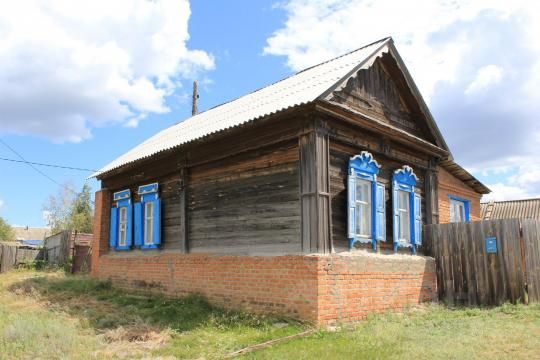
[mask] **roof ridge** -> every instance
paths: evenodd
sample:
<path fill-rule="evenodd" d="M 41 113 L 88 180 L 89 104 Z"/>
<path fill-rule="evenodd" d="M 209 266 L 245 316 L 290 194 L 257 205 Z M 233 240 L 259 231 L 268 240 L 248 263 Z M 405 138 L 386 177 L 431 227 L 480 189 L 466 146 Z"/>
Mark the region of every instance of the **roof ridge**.
<path fill-rule="evenodd" d="M 364 49 L 370 46 L 392 39 L 391 35 L 383 38 L 361 47 L 350 51 L 346 53 L 319 63 L 308 67 L 291 74 L 283 78 L 244 94 L 232 99 L 219 104 L 213 106 L 190 117 L 179 121 L 171 125 L 171 127 L 181 123 L 197 116 L 211 110 L 233 102 L 242 98 L 250 95 L 288 79 L 309 70 L 336 60 L 352 54 L 356 52 Z"/>
<path fill-rule="evenodd" d="M 299 71 L 293 75 L 292 76 L 296 75 L 311 69 L 325 64 L 336 60 L 343 57 L 350 55 L 356 52 L 364 49 L 370 46 L 392 39 L 391 35 L 384 38 L 383 38 L 361 47 L 350 51 L 346 53 L 341 55 L 322 62 L 312 66 L 306 68 Z"/>
<path fill-rule="evenodd" d="M 532 198 L 520 199 L 509 200 L 491 201 L 480 202 L 482 203 L 480 204 L 484 204 L 495 203 L 493 204 L 501 203 L 516 202 L 520 202 L 531 201 L 540 200 L 540 197 L 536 197 Z"/>

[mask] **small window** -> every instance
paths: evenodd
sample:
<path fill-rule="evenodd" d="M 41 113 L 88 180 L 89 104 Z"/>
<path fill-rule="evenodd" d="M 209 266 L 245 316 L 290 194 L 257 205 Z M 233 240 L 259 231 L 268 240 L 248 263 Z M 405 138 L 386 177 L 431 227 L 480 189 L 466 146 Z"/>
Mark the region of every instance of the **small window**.
<path fill-rule="evenodd" d="M 113 193 L 113 200 L 114 204 L 111 208 L 110 219 L 109 244 L 110 248 L 117 250 L 129 250 L 132 245 L 133 235 L 132 237 L 133 223 L 133 207 L 131 201 L 131 191 L 128 189 Z"/>
<path fill-rule="evenodd" d="M 469 201 L 462 199 L 456 197 L 450 196 L 450 222 L 454 223 L 455 222 L 469 222 Z"/>
<path fill-rule="evenodd" d="M 356 213 L 357 217 L 356 226 L 357 224 L 356 231 L 357 236 L 365 238 L 371 238 L 372 234 L 371 230 L 372 196 L 371 191 L 372 183 L 369 181 L 361 179 L 357 179 L 356 184 Z"/>
<path fill-rule="evenodd" d="M 410 198 L 408 192 L 402 190 L 398 190 L 398 223 L 399 221 L 398 230 L 398 242 L 410 243 L 410 222 L 411 224 L 410 215 Z"/>
<path fill-rule="evenodd" d="M 145 234 L 144 237 L 144 244 L 147 245 L 152 245 L 153 243 L 153 231 L 154 233 L 153 226 L 153 207 L 154 203 L 152 202 L 147 202 L 145 203 L 144 204 L 144 216 L 145 220 L 144 229 Z"/>
<path fill-rule="evenodd" d="M 377 241 L 385 241 L 385 190 L 384 185 L 377 182 L 377 175 L 379 172 L 380 166 L 369 152 L 363 151 L 361 154 L 353 156 L 349 161 L 347 188 L 347 205 L 348 209 L 347 226 L 347 234 L 349 242 L 349 248 L 352 249 L 356 243 L 371 243 L 374 250 L 377 248 Z"/>
<path fill-rule="evenodd" d="M 127 232 L 127 208 L 122 206 L 119 210 L 119 233 L 118 237 L 119 241 L 119 246 L 123 247 L 126 246 Z"/>
<path fill-rule="evenodd" d="M 392 184 L 393 190 L 393 233 L 394 249 L 397 253 L 399 247 L 407 247 L 411 248 L 413 254 L 416 254 L 417 247 L 422 245 L 422 203 L 420 194 L 415 192 L 415 187 L 418 179 L 410 166 L 404 165 L 402 168 L 394 171 Z"/>
<path fill-rule="evenodd" d="M 151 184 L 143 185 L 139 186 L 138 193 L 140 197 L 140 201 L 136 203 L 134 207 L 135 211 L 135 245 L 141 249 L 157 249 L 161 243 L 161 201 L 159 197 L 159 187 L 158 183 L 153 183 Z"/>

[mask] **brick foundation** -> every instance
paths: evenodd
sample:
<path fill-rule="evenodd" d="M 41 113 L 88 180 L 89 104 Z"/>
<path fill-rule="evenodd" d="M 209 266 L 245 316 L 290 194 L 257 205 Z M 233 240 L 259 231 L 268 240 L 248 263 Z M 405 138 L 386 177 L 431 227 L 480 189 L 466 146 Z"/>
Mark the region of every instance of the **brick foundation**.
<path fill-rule="evenodd" d="M 371 312 L 398 310 L 425 301 L 436 300 L 435 262 L 430 258 L 405 255 L 303 255 L 267 257 L 245 256 L 222 256 L 203 254 L 185 254 L 169 252 L 150 254 L 132 252 L 128 254 L 113 254 L 101 256 L 93 275 L 103 279 L 111 279 L 116 286 L 128 289 L 158 292 L 171 296 L 183 296 L 193 293 L 203 294 L 210 302 L 229 308 L 239 308 L 254 312 L 281 314 L 322 325 L 335 322 L 345 322 L 363 319 Z"/>

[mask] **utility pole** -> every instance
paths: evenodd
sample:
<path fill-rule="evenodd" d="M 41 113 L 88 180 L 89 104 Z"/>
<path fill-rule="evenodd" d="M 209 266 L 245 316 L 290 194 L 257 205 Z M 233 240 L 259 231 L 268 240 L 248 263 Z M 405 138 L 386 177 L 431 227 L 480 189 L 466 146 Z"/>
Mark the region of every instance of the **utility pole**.
<path fill-rule="evenodd" d="M 196 115 L 198 112 L 198 108 L 197 104 L 199 96 L 198 91 L 198 82 L 194 80 L 193 85 L 192 106 L 192 116 Z"/>

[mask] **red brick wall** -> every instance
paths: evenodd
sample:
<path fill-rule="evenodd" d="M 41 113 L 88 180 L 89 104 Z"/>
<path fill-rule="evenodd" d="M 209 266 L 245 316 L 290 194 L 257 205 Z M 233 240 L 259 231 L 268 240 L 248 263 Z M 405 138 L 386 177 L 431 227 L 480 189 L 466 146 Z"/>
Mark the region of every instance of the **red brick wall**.
<path fill-rule="evenodd" d="M 318 307 L 318 324 L 326 324 L 336 322 L 346 322 L 364 319 L 369 313 L 402 310 L 410 306 L 429 301 L 435 301 L 437 296 L 435 262 L 433 258 L 405 255 L 382 255 L 370 254 L 357 256 L 350 255 L 340 256 L 321 257 L 319 262 L 318 275 L 319 300 Z"/>
<path fill-rule="evenodd" d="M 111 279 L 116 286 L 129 289 L 161 292 L 170 296 L 184 296 L 191 293 L 203 294 L 210 302 L 229 308 L 240 308 L 257 313 L 277 313 L 320 324 L 360 320 L 371 312 L 399 310 L 423 301 L 436 300 L 435 264 L 431 258 L 396 255 L 358 255 L 350 256 L 300 255 L 267 257 L 245 256 L 225 256 L 201 254 L 182 254 L 174 252 L 147 254 L 133 252 L 128 254 L 111 254 L 100 257 L 98 276 L 104 279 Z"/>
<path fill-rule="evenodd" d="M 109 230 L 110 218 L 111 198 L 110 193 L 107 189 L 103 189 L 95 193 L 95 208 L 93 230 L 92 253 L 92 257 L 91 264 L 98 264 L 99 258 L 102 255 L 108 252 L 108 246 Z M 93 276 L 97 276 L 98 266 L 92 266 L 91 273 Z"/>
<path fill-rule="evenodd" d="M 450 223 L 450 202 L 449 195 L 453 195 L 465 199 L 470 200 L 470 221 L 476 221 L 480 220 L 480 199 L 482 195 L 477 193 L 471 188 L 461 181 L 443 169 L 439 167 L 438 180 L 439 223 Z"/>
<path fill-rule="evenodd" d="M 184 296 L 194 292 L 204 295 L 210 302 L 230 308 L 241 308 L 254 312 L 277 313 L 316 322 L 317 284 L 317 257 L 301 256 L 262 257 L 246 256 L 223 256 L 196 254 L 165 253 L 154 255 L 108 255 L 100 258 L 99 269 L 99 278 L 112 279 L 115 285 L 129 289 L 157 291 L 173 296 Z"/>

